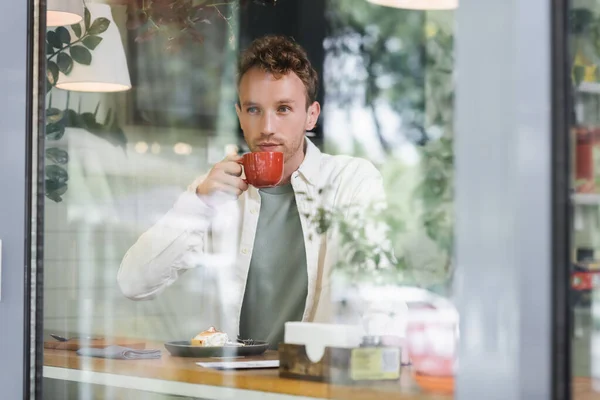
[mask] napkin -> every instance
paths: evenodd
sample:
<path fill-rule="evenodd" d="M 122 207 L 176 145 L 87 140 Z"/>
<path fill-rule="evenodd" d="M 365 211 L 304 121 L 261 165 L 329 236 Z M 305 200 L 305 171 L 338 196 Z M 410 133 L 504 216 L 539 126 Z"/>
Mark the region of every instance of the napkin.
<path fill-rule="evenodd" d="M 161 358 L 161 351 L 158 349 L 133 349 L 115 345 L 104 348 L 82 348 L 77 351 L 77 354 L 81 356 L 87 356 L 104 358 L 129 360 L 152 359 L 157 359 Z"/>
<path fill-rule="evenodd" d="M 197 362 L 196 364 L 203 367 L 207 368 L 220 369 L 261 369 L 278 368 L 280 364 L 280 360 L 259 360 L 255 361 L 251 361 L 215 362 Z"/>

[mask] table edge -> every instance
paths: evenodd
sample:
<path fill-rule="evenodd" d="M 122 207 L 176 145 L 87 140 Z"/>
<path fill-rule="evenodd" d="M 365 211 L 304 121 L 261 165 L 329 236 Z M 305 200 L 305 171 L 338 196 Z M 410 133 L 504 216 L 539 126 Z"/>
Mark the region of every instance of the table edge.
<path fill-rule="evenodd" d="M 243 398 L 249 400 L 275 400 L 279 399 L 302 400 L 322 400 L 319 398 L 251 390 L 224 386 L 214 386 L 208 385 L 134 376 L 59 367 L 43 366 L 43 378 L 83 383 L 94 384 L 165 394 L 195 397 L 199 396 L 212 399 L 220 399 Z"/>

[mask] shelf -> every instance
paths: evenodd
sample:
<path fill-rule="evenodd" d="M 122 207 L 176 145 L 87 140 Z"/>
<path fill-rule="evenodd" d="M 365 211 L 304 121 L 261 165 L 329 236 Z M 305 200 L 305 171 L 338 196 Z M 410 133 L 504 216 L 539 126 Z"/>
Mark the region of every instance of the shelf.
<path fill-rule="evenodd" d="M 573 195 L 573 200 L 574 204 L 581 205 L 600 205 L 600 194 L 594 194 L 590 193 L 590 194 L 577 193 Z"/>
<path fill-rule="evenodd" d="M 600 83 L 592 82 L 583 82 L 579 85 L 578 89 L 580 92 L 589 93 L 600 94 Z"/>

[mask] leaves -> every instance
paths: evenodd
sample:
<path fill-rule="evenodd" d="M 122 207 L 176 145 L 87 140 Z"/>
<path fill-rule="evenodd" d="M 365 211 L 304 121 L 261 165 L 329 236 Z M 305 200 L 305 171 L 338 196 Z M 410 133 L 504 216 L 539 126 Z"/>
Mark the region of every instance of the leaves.
<path fill-rule="evenodd" d="M 89 50 L 86 48 L 82 46 L 76 45 L 77 46 L 72 46 L 70 49 L 70 53 L 73 60 L 81 64 L 86 65 L 90 65 L 92 60 L 92 56 Z"/>
<path fill-rule="evenodd" d="M 60 122 L 56 123 L 50 123 L 46 125 L 46 139 L 49 140 L 59 140 L 64 136 L 65 130 L 65 125 Z"/>
<path fill-rule="evenodd" d="M 182 50 L 182 44 L 191 41 L 202 43 L 205 37 L 203 30 L 212 24 L 212 19 L 221 19 L 229 29 L 229 42 L 234 46 L 236 35 L 234 25 L 230 22 L 234 15 L 238 5 L 238 0 L 202 1 L 196 1 L 186 0 L 182 1 L 164 0 L 156 0 L 144 2 L 140 0 L 131 0 L 127 6 L 127 15 L 126 28 L 132 30 L 139 30 L 135 42 L 144 42 L 158 34 L 162 34 L 167 41 L 165 49 L 170 52 Z M 263 0 L 263 3 L 276 4 L 273 0 Z M 232 14 L 227 15 L 228 11 Z"/>
<path fill-rule="evenodd" d="M 46 39 L 48 44 L 50 44 L 54 48 L 59 49 L 63 48 L 63 43 L 60 38 L 58 34 L 54 31 L 48 31 L 46 34 Z"/>
<path fill-rule="evenodd" d="M 64 116 L 64 114 L 61 110 L 54 108 L 50 108 L 46 110 L 46 122 L 51 123 L 56 123 L 62 120 Z"/>
<path fill-rule="evenodd" d="M 92 23 L 90 11 L 85 7 L 84 22 L 85 34 L 82 30 L 82 24 L 75 24 L 70 26 L 73 34 L 79 39 L 72 44 L 73 37 L 69 30 L 64 27 L 59 27 L 52 31 L 48 31 L 46 38 L 47 70 L 46 77 L 47 93 L 56 85 L 60 71 L 66 75 L 71 73 L 75 62 L 84 65 L 90 65 L 92 61 L 92 52 L 104 39 L 98 35 L 106 31 L 111 23 L 107 18 L 97 18 Z M 71 109 L 61 110 L 51 107 L 46 110 L 46 126 L 45 133 L 47 141 L 56 141 L 62 139 L 67 127 L 76 127 L 84 129 L 106 140 L 113 145 L 125 148 L 126 138 L 123 131 L 111 115 L 112 111 L 108 113 L 104 124 L 97 122 L 95 114 L 89 113 L 79 114 Z M 67 182 L 69 177 L 65 168 L 60 167 L 69 163 L 69 155 L 67 151 L 56 147 L 48 147 L 45 152 L 45 156 L 49 164 L 46 168 L 45 193 L 46 197 L 56 202 L 61 202 L 68 188 Z M 52 60 L 55 55 L 57 60 Z"/>
<path fill-rule="evenodd" d="M 93 35 L 92 35 L 85 37 L 82 41 L 83 45 L 88 48 L 88 49 L 93 50 L 98 46 L 103 39 L 102 37 Z"/>
<path fill-rule="evenodd" d="M 66 170 L 62 167 L 57 165 L 48 165 L 45 169 L 46 178 L 59 184 L 63 184 L 67 182 L 68 178 L 68 174 Z"/>
<path fill-rule="evenodd" d="M 437 140 L 428 142 L 422 149 L 423 179 L 414 193 L 415 198 L 421 203 L 423 210 L 420 218 L 427 234 L 449 257 L 452 253 L 454 236 L 453 232 L 454 220 L 453 208 L 454 190 L 454 165 L 453 140 L 449 137 L 443 137 Z"/>
<path fill-rule="evenodd" d="M 82 31 L 80 23 L 78 23 L 70 26 L 73 31 L 77 37 L 77 38 L 81 38 L 82 32 Z"/>
<path fill-rule="evenodd" d="M 82 128 L 114 145 L 125 149 L 127 141 L 125 134 L 118 124 L 116 118 L 110 116 L 114 113 L 109 110 L 104 124 L 98 122 L 94 113 L 86 112 L 80 114 L 71 108 L 61 113 L 62 117 L 58 122 L 52 126 L 53 132 L 60 133 L 59 127 L 62 126 L 62 133 L 58 139 L 64 134 L 64 127 Z M 53 121 L 56 121 L 56 117 L 53 117 Z"/>
<path fill-rule="evenodd" d="M 402 257 L 395 257 L 389 238 L 395 239 L 404 229 L 404 224 L 400 221 L 395 209 L 376 204 L 370 206 L 347 204 L 335 207 L 329 205 L 317 204 L 317 200 L 304 193 L 296 193 L 313 204 L 315 208 L 309 214 L 303 213 L 309 222 L 309 237 L 328 235 L 332 240 L 336 240 L 340 249 L 340 257 L 333 269 L 347 275 L 354 281 L 362 279 L 369 280 L 382 280 L 397 281 L 402 278 L 399 272 L 407 268 Z M 324 192 L 320 189 L 319 194 Z"/>
<path fill-rule="evenodd" d="M 95 19 L 92 24 L 87 31 L 87 34 L 92 35 L 97 35 L 106 31 L 108 28 L 110 24 L 110 20 L 106 18 L 102 17 Z"/>
<path fill-rule="evenodd" d="M 70 74 L 71 71 L 73 66 L 73 61 L 71 57 L 64 52 L 62 52 L 58 54 L 57 60 L 58 68 L 62 73 L 66 75 Z"/>
<path fill-rule="evenodd" d="M 357 265 L 363 264 L 367 259 L 367 256 L 365 252 L 360 250 L 356 250 L 351 258 L 350 262 Z"/>
<path fill-rule="evenodd" d="M 102 125 L 96 121 L 96 118 L 94 114 L 89 112 L 85 112 L 80 115 L 81 120 L 83 124 L 88 130 L 95 131 L 102 129 Z"/>
<path fill-rule="evenodd" d="M 66 183 L 60 183 L 46 178 L 45 185 L 45 195 L 50 199 L 58 203 L 62 201 L 62 195 L 66 192 L 68 187 Z"/>
<path fill-rule="evenodd" d="M 47 66 L 47 76 L 48 82 L 51 86 L 55 86 L 58 79 L 59 73 L 59 69 L 58 65 L 54 62 L 52 61 L 48 61 Z"/>
<path fill-rule="evenodd" d="M 63 44 L 70 44 L 71 40 L 71 36 L 69 32 L 65 27 L 61 26 L 58 26 L 55 31 L 58 36 L 60 40 Z"/>
<path fill-rule="evenodd" d="M 48 178 L 45 182 L 46 186 L 46 193 L 51 192 L 58 195 L 61 195 L 65 193 L 67 188 L 66 182 L 60 182 L 49 179 Z"/>
<path fill-rule="evenodd" d="M 45 154 L 47 158 L 56 163 L 59 164 L 63 165 L 68 163 L 69 157 L 68 153 L 65 150 L 53 147 L 51 148 L 47 148 Z"/>
<path fill-rule="evenodd" d="M 56 108 L 51 108 L 46 111 L 46 140 L 60 140 L 63 136 L 65 132 L 64 113 Z"/>
<path fill-rule="evenodd" d="M 575 8 L 570 11 L 568 16 L 569 20 L 569 26 L 572 33 L 577 34 L 582 34 L 588 31 L 591 25 L 594 20 L 594 15 L 592 11 L 586 8 Z"/>
<path fill-rule="evenodd" d="M 91 14 L 90 13 L 89 9 L 86 7 L 85 6 L 84 13 L 84 22 L 85 30 L 88 31 L 90 27 Z"/>
<path fill-rule="evenodd" d="M 68 109 L 64 111 L 64 120 L 65 126 L 70 127 L 80 128 L 84 128 L 84 126 L 83 125 L 79 123 L 80 117 L 78 113 L 71 109 Z"/>
<path fill-rule="evenodd" d="M 62 201 L 62 195 L 66 192 L 67 188 L 68 174 L 66 170 L 62 167 L 57 165 L 48 165 L 45 169 L 46 178 L 45 183 L 45 192 L 46 196 L 54 201 L 58 202 Z"/>

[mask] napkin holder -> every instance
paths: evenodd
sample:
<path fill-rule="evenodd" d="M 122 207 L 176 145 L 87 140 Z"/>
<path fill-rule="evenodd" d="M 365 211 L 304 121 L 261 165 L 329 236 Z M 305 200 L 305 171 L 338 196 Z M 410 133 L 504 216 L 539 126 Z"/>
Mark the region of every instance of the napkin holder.
<path fill-rule="evenodd" d="M 401 365 L 400 360 L 402 350 L 398 347 L 359 347 L 353 348 L 331 347 L 325 347 L 323 355 L 319 361 L 313 363 L 307 354 L 305 345 L 282 343 L 278 347 L 280 364 L 279 369 L 279 377 L 295 379 L 342 384 L 349 384 L 382 381 L 394 381 L 399 379 Z"/>

